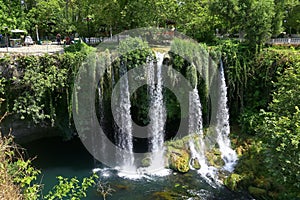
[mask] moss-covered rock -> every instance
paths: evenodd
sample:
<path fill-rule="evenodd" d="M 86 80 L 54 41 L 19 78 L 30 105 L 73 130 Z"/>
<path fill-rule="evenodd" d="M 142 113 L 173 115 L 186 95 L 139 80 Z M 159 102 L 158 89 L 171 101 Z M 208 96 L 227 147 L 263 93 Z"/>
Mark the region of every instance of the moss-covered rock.
<path fill-rule="evenodd" d="M 188 172 L 190 168 L 189 165 L 190 156 L 188 152 L 184 149 L 173 149 L 168 152 L 168 158 L 169 168 L 179 172 L 184 173 Z"/>
<path fill-rule="evenodd" d="M 232 173 L 234 174 L 230 174 L 227 178 L 225 178 L 223 182 L 225 186 L 229 188 L 231 190 L 236 190 L 240 181 L 242 180 L 242 176 L 238 174 Z"/>
<path fill-rule="evenodd" d="M 201 166 L 197 158 L 191 158 L 190 163 L 192 167 L 193 168 L 197 170 L 201 168 Z"/>
<path fill-rule="evenodd" d="M 221 153 L 219 149 L 215 148 L 211 149 L 210 151 L 206 152 L 206 156 L 208 161 L 210 165 L 215 167 L 217 168 L 221 168 L 225 164 L 222 158 L 221 157 Z"/>
<path fill-rule="evenodd" d="M 143 168 L 144 167 L 149 167 L 151 163 L 151 158 L 150 157 L 146 157 L 144 158 L 143 158 L 141 162 Z"/>

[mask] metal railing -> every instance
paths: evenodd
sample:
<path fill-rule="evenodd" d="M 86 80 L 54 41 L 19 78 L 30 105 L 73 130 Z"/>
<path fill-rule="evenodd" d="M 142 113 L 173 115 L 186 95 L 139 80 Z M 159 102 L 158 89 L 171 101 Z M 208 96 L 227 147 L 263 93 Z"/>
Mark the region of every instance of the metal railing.
<path fill-rule="evenodd" d="M 103 42 L 118 42 L 127 38 L 130 35 L 116 35 L 112 37 L 99 37 L 83 38 L 85 39 L 84 41 L 88 44 L 97 44 Z M 300 38 L 273 38 L 275 39 L 271 39 L 265 43 L 269 44 L 300 44 Z M 242 41 L 245 39 L 241 38 L 236 38 L 236 40 Z"/>
<path fill-rule="evenodd" d="M 275 39 L 271 39 L 266 43 L 269 44 L 300 44 L 300 38 L 273 38 Z"/>
<path fill-rule="evenodd" d="M 98 37 L 84 38 L 84 41 L 88 44 L 97 44 L 101 42 L 118 42 L 125 39 L 129 37 L 129 35 L 114 35 L 116 36 L 108 37 Z"/>

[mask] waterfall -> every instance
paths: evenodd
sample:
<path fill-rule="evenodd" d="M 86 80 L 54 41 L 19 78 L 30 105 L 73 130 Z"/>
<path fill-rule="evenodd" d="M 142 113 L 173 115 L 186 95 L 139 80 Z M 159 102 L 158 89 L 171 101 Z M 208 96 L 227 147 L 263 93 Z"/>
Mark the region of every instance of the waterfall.
<path fill-rule="evenodd" d="M 164 132 L 166 117 L 166 112 L 164 103 L 163 98 L 163 93 L 161 69 L 163 61 L 164 54 L 156 52 L 156 57 L 157 61 L 155 70 L 155 65 L 152 61 L 148 66 L 148 71 L 147 82 L 149 86 L 150 104 L 149 112 L 150 124 L 150 128 L 149 132 L 151 133 L 151 139 L 150 146 L 152 154 L 151 159 L 150 169 L 157 170 L 161 169 L 165 167 L 164 160 Z"/>
<path fill-rule="evenodd" d="M 189 94 L 189 133 L 192 138 L 192 134 L 196 134 L 197 135 L 197 139 L 190 138 L 189 142 L 189 146 L 191 154 L 191 158 L 193 159 L 197 159 L 201 167 L 198 171 L 198 172 L 207 182 L 212 183 L 211 179 L 215 179 L 216 177 L 216 168 L 208 165 L 207 160 L 205 156 L 206 149 L 207 149 L 204 142 L 203 134 L 202 113 L 202 108 L 197 88 L 194 88 Z M 193 168 L 192 165 L 191 168 Z"/>
<path fill-rule="evenodd" d="M 230 131 L 229 120 L 229 113 L 227 105 L 227 90 L 224 73 L 223 64 L 221 60 L 220 67 L 220 71 L 219 86 L 218 90 L 219 94 L 218 99 L 217 123 L 216 127 L 217 137 L 217 143 L 218 143 L 221 154 L 222 159 L 224 160 L 225 164 L 223 168 L 228 171 L 232 172 L 236 163 L 237 159 L 237 155 L 236 153 L 231 147 L 229 136 Z"/>
<path fill-rule="evenodd" d="M 201 167 L 198 172 L 206 181 L 212 185 L 217 178 L 217 168 L 209 165 L 205 156 L 206 152 L 211 147 L 207 146 L 209 142 L 206 144 L 203 136 L 202 117 L 201 104 L 197 88 L 194 88 L 189 94 L 189 132 L 192 138 L 192 134 L 196 134 L 199 139 L 195 140 L 196 139 L 191 138 L 189 142 L 189 146 L 191 154 L 192 159 L 197 159 Z M 225 81 L 224 71 L 222 62 L 221 61 L 220 70 L 220 75 L 218 81 L 218 86 L 217 90 L 218 94 L 217 104 L 217 113 L 216 134 L 216 138 L 215 138 L 220 150 L 222 159 L 223 159 L 225 164 L 222 168 L 227 171 L 232 172 L 237 160 L 237 156 L 235 151 L 231 148 L 229 136 L 230 129 L 229 126 L 229 112 L 227 106 L 227 89 Z"/>
<path fill-rule="evenodd" d="M 117 130 L 118 134 L 117 143 L 118 147 L 123 149 L 123 150 L 127 152 L 127 153 L 122 154 L 122 155 L 119 161 L 120 166 L 121 170 L 123 170 L 131 172 L 135 172 L 134 159 L 133 149 L 132 134 L 132 127 L 131 114 L 130 110 L 131 106 L 129 88 L 128 79 L 126 75 L 127 69 L 125 64 L 121 62 L 120 71 L 120 77 L 125 77 L 122 79 L 120 79 L 120 95 L 119 102 L 120 104 L 118 108 L 118 116 L 118 120 L 120 123 Z M 117 155 L 118 158 L 121 155 Z"/>
<path fill-rule="evenodd" d="M 206 150 L 205 144 L 202 138 L 201 137 L 198 141 L 192 140 L 189 141 L 189 146 L 191 153 L 192 160 L 193 159 L 197 159 L 199 163 L 200 167 L 200 169 L 196 171 L 209 183 L 209 184 L 213 186 L 214 184 L 214 180 L 218 179 L 217 178 L 217 170 L 215 167 L 211 166 L 208 165 L 207 162 L 205 155 L 205 148 Z M 196 150 L 195 144 L 200 148 L 198 148 Z M 194 168 L 190 165 L 190 166 L 192 169 Z"/>
<path fill-rule="evenodd" d="M 99 118 L 99 122 L 100 126 L 103 126 L 104 122 L 104 112 L 103 101 L 103 97 L 102 90 L 100 82 L 98 84 L 98 104 Z M 94 144 L 96 148 L 96 150 L 94 147 L 94 152 L 95 150 L 96 152 L 99 148 L 100 150 L 105 157 L 106 157 L 107 153 L 106 155 L 106 145 L 104 141 L 104 139 L 101 139 L 100 149 L 98 146 L 97 148 L 98 144 Z M 95 152 L 93 153 L 97 154 Z M 102 135 L 101 137 L 103 137 Z"/>
<path fill-rule="evenodd" d="M 102 125 L 104 118 L 104 113 L 103 102 L 103 98 L 101 86 L 100 82 L 99 81 L 98 88 L 98 99 L 99 115 L 99 120 L 100 126 Z"/>
<path fill-rule="evenodd" d="M 189 94 L 189 133 L 203 134 L 202 116 L 202 110 L 201 112 L 202 107 L 201 104 L 200 99 L 197 88 L 194 88 Z"/>

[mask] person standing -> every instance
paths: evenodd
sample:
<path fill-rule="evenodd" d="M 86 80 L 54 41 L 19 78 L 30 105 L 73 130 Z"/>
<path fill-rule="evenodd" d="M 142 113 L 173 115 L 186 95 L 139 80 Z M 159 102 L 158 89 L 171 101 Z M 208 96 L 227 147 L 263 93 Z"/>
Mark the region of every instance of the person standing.
<path fill-rule="evenodd" d="M 58 33 L 56 36 L 57 44 L 59 44 L 60 46 L 61 42 L 61 35 Z"/>
<path fill-rule="evenodd" d="M 70 43 L 71 41 L 69 36 L 68 35 L 65 39 L 66 41 L 66 45 L 70 45 Z"/>

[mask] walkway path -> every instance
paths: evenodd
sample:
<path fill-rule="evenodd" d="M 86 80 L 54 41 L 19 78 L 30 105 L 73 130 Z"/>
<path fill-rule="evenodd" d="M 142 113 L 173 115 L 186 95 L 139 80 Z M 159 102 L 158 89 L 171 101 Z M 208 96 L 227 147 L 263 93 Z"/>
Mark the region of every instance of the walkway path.
<path fill-rule="evenodd" d="M 15 48 L 9 47 L 8 48 L 4 47 L 0 48 L 0 53 L 14 53 L 31 54 L 39 54 L 50 53 L 54 53 L 58 52 L 61 53 L 64 51 L 63 47 L 65 46 L 61 45 L 29 45 L 31 46 L 13 47 Z"/>

